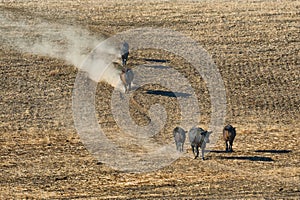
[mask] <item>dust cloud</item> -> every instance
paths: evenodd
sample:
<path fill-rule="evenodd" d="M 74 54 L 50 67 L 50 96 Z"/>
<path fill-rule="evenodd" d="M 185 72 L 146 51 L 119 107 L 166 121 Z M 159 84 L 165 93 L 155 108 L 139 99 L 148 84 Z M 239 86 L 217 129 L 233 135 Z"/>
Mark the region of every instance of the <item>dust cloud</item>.
<path fill-rule="evenodd" d="M 82 28 L 76 26 L 56 23 L 51 22 L 46 20 L 31 16 L 22 15 L 6 10 L 2 10 L 0 14 L 0 41 L 3 47 L 10 48 L 25 53 L 40 55 L 63 60 L 67 63 L 73 65 L 80 70 L 86 71 L 91 79 L 97 82 L 104 81 L 115 87 L 119 81 L 119 70 L 116 69 L 112 63 L 120 57 L 118 45 L 108 43 L 103 36 L 98 37 L 92 34 L 88 31 Z"/>

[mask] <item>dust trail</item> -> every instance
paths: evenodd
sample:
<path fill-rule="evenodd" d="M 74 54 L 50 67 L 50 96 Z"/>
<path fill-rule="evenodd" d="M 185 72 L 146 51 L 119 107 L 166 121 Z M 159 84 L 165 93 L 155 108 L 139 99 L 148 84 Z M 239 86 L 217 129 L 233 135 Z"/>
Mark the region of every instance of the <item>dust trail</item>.
<path fill-rule="evenodd" d="M 0 39 L 1 45 L 20 51 L 23 53 L 28 53 L 51 57 L 63 60 L 69 64 L 72 64 L 79 69 L 87 71 L 91 79 L 97 82 L 101 81 L 105 81 L 115 87 L 119 77 L 119 71 L 115 69 L 110 61 L 118 59 L 119 55 L 118 47 L 107 43 L 103 42 L 105 38 L 101 37 L 97 37 L 88 32 L 88 31 L 81 28 L 69 25 L 55 23 L 33 16 L 27 16 L 22 13 L 10 11 L 1 8 L 0 17 Z M 97 59 L 90 60 L 93 62 L 84 62 L 92 57 Z M 93 56 L 89 54 L 93 50 Z M 89 63 L 93 66 L 87 66 L 87 63 Z M 104 43 L 102 45 L 98 45 L 100 43 Z M 97 45 L 99 46 L 95 49 L 94 49 Z"/>

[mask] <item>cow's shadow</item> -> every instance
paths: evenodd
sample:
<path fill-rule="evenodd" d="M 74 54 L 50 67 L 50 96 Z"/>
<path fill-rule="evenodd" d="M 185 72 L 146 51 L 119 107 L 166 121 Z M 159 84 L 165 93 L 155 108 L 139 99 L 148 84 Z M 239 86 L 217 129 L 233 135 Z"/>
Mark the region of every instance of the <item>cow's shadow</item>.
<path fill-rule="evenodd" d="M 147 90 L 146 92 L 147 94 L 156 95 L 170 97 L 176 98 L 179 97 L 187 97 L 191 96 L 191 94 L 180 92 L 176 92 L 161 90 Z"/>
<path fill-rule="evenodd" d="M 156 59 L 148 58 L 144 58 L 144 61 L 152 62 L 161 63 L 165 63 L 170 62 L 170 60 L 162 59 Z"/>
<path fill-rule="evenodd" d="M 219 156 L 218 158 L 222 160 L 242 160 L 257 161 L 270 162 L 275 161 L 272 158 L 263 156 Z"/>
<path fill-rule="evenodd" d="M 292 151 L 290 150 L 275 150 L 269 149 L 271 150 L 255 150 L 255 152 L 260 153 L 269 153 L 278 154 L 289 153 Z"/>
<path fill-rule="evenodd" d="M 271 157 L 263 156 L 217 156 L 218 159 L 225 160 L 242 160 L 257 161 L 270 162 L 274 161 Z M 267 153 L 278 154 L 289 153 L 292 151 L 290 150 L 256 150 L 253 152 L 260 153 Z M 226 151 L 220 150 L 212 150 L 208 152 L 217 153 L 227 153 Z"/>
<path fill-rule="evenodd" d="M 219 153 L 228 153 L 224 150 L 205 150 L 205 152 Z"/>

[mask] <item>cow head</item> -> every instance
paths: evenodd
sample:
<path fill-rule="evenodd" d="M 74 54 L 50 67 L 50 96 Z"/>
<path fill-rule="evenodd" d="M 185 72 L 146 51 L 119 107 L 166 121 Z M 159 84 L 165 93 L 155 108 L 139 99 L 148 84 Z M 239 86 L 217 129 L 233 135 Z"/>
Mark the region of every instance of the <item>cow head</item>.
<path fill-rule="evenodd" d="M 205 136 L 204 140 L 207 144 L 208 143 L 210 142 L 209 137 L 212 132 L 213 131 L 205 131 L 204 134 L 204 138 Z"/>

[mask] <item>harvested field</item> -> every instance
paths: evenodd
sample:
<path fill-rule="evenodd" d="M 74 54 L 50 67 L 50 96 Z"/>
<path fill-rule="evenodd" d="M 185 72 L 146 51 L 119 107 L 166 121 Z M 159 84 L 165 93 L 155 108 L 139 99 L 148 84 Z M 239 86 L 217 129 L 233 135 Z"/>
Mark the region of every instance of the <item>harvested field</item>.
<path fill-rule="evenodd" d="M 255 0 L 243 1 L 215 0 L 191 1 L 187 0 L 169 1 L 105 1 L 97 0 L 79 1 L 66 1 L 50 0 L 34 1 L 2 0 L 0 4 L 1 49 L 0 54 L 0 199 L 184 199 L 298 199 L 300 195 L 300 152 L 299 148 L 300 122 L 300 2 L 295 0 L 279 1 Z M 236 127 L 237 135 L 233 145 L 234 153 L 225 153 L 225 144 L 220 138 L 206 156 L 207 160 L 193 159 L 190 146 L 186 143 L 184 155 L 169 165 L 154 171 L 137 173 L 118 170 L 98 160 L 90 153 L 77 133 L 73 118 L 72 101 L 74 85 L 82 55 L 87 54 L 94 48 L 97 42 L 121 32 L 142 27 L 165 28 L 177 31 L 196 41 L 210 54 L 222 77 L 226 92 L 226 117 L 224 125 L 229 123 Z M 136 71 L 141 64 L 156 73 L 163 72 L 170 67 L 189 79 L 189 84 L 194 88 L 201 114 L 197 125 L 207 129 L 212 115 L 210 93 L 205 82 L 188 61 L 167 51 L 154 49 L 141 49 L 130 52 L 128 63 L 129 67 Z M 180 107 L 174 94 L 159 84 L 148 84 L 131 92 L 130 115 L 139 126 L 145 126 L 152 120 L 148 112 L 153 104 L 163 105 L 167 114 L 166 123 L 154 140 L 161 144 L 172 142 L 172 129 L 181 122 Z M 117 140 L 116 133 L 120 134 L 120 129 L 111 110 L 111 96 L 114 90 L 112 85 L 102 81 L 97 84 L 95 94 L 95 106 L 97 121 L 110 139 Z M 51 48 L 43 34 L 53 38 L 59 32 L 66 34 L 74 45 L 68 46 L 65 40 L 56 39 L 54 42 L 58 49 Z M 121 147 L 133 153 L 146 151 L 138 145 L 121 142 Z M 80 52 L 75 51 L 82 45 L 87 48 Z M 129 137 L 125 134 L 121 137 Z"/>

